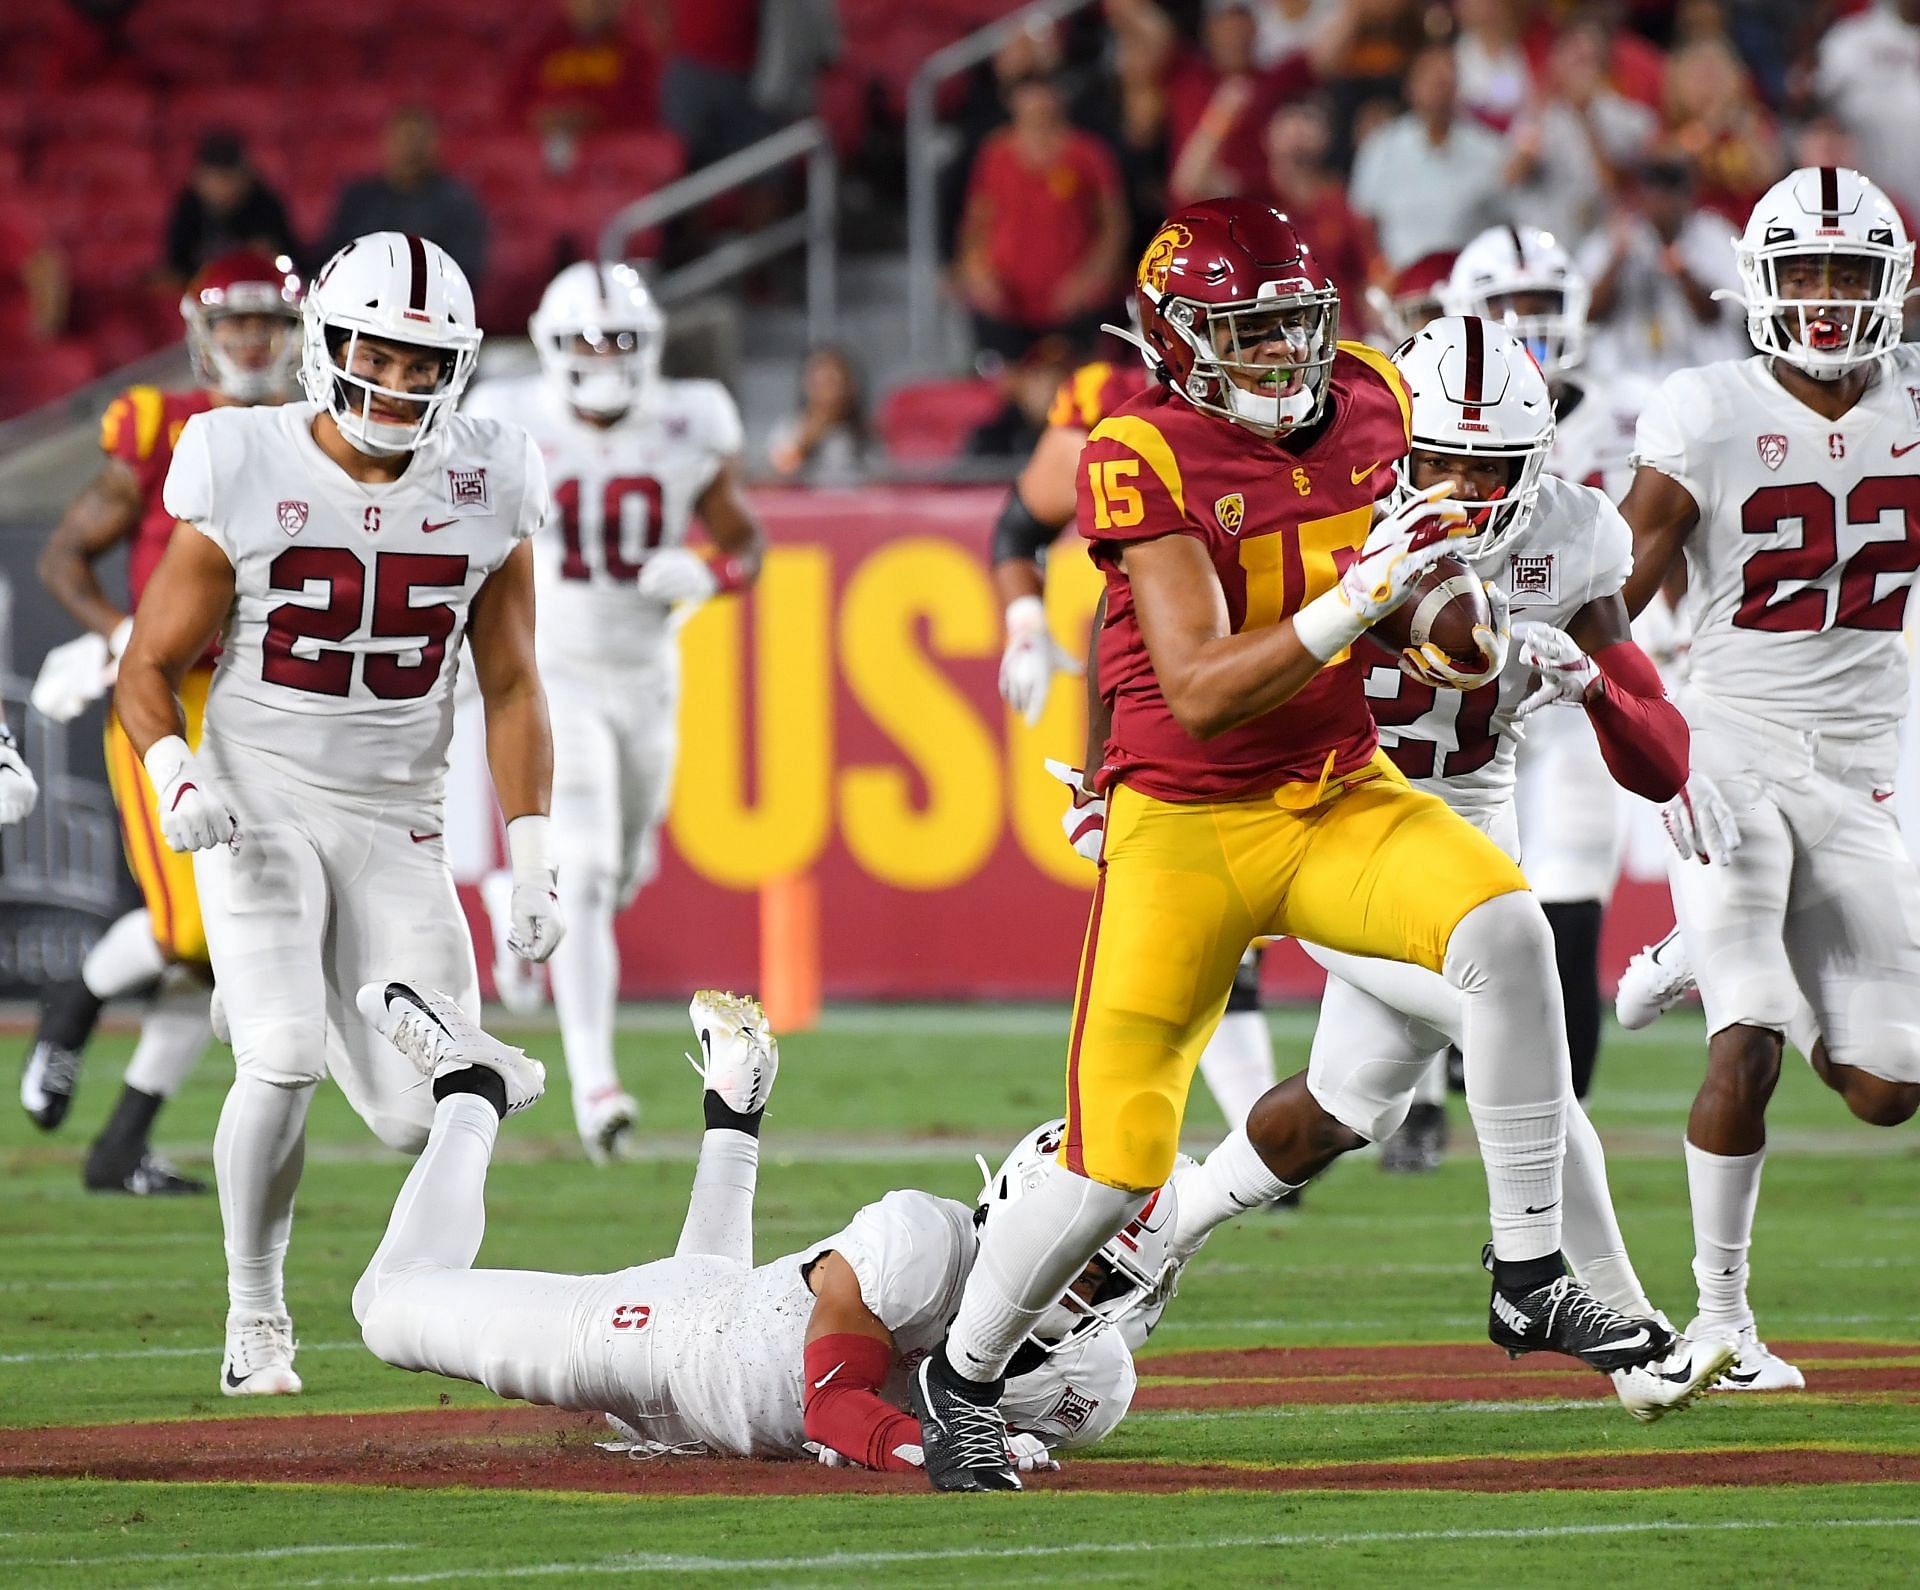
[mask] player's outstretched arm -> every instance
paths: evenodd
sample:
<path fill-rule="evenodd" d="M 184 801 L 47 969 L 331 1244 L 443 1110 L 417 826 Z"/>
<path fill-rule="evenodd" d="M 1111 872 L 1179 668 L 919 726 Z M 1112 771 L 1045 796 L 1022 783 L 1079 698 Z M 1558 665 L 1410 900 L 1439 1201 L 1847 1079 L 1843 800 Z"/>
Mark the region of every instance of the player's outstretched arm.
<path fill-rule="evenodd" d="M 696 503 L 696 512 L 720 556 L 714 570 L 721 593 L 742 589 L 757 580 L 766 553 L 767 538 L 763 527 L 744 497 L 737 459 L 727 460 Z"/>
<path fill-rule="evenodd" d="M 917 1419 L 885 1402 L 879 1394 L 893 1361 L 893 1340 L 889 1329 L 867 1308 L 855 1270 L 839 1253 L 828 1251 L 812 1263 L 806 1278 L 815 1298 L 805 1335 L 802 1395 L 806 1437 L 826 1450 L 843 1455 L 870 1469 L 903 1472 L 921 1468 L 922 1435 Z"/>
<path fill-rule="evenodd" d="M 1072 425 L 1052 425 L 1042 435 L 1008 497 L 992 534 L 992 578 L 1003 609 L 1006 641 L 999 677 L 1001 697 L 1031 723 L 1038 721 L 1056 674 L 1078 672 L 1076 661 L 1056 644 L 1048 629 L 1044 607 L 1044 558 L 1048 548 L 1075 516 L 1075 471 L 1086 431 Z"/>
<path fill-rule="evenodd" d="M 1633 568 L 1622 591 L 1629 615 L 1638 616 L 1661 589 L 1679 560 L 1686 541 L 1700 519 L 1697 503 L 1687 488 L 1660 470 L 1645 464 L 1639 466 L 1619 511 L 1633 532 Z"/>
<path fill-rule="evenodd" d="M 132 535 L 144 509 L 139 485 L 132 469 L 120 458 L 108 456 L 99 472 L 70 504 L 41 552 L 37 569 L 42 585 L 76 621 L 92 632 L 110 639 L 128 616 L 108 596 L 94 572 L 94 562 Z"/>

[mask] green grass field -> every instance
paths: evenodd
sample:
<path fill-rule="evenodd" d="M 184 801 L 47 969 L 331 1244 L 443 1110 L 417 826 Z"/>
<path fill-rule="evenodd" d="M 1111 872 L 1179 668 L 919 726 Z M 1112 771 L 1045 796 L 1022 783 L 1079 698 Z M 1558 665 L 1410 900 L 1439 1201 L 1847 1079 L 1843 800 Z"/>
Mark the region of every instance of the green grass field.
<path fill-rule="evenodd" d="M 1057 1490 L 989 1500 L 872 1492 L 873 1481 L 847 1474 L 846 1495 L 731 1498 L 273 1484 L 164 1484 L 33 1478 L 0 1480 L 0 1584 L 59 1585 L 593 1582 L 654 1572 L 687 1583 L 1236 1583 L 1343 1584 L 1384 1577 L 1457 1585 L 1609 1576 L 1637 1584 L 1911 1584 L 1920 1536 L 1920 1485 L 1822 1483 L 1829 1454 L 1891 1454 L 1920 1473 L 1920 1391 L 1820 1389 L 1747 1401 L 1723 1396 L 1653 1427 L 1635 1426 L 1614 1403 L 1521 1395 L 1503 1401 L 1289 1403 L 1284 1385 L 1242 1407 L 1145 1407 L 1076 1470 L 1186 1464 L 1267 1467 L 1525 1455 L 1538 1490 L 1189 1490 L 1173 1496 Z M 56 1138 L 39 1137 L 10 1101 L 0 1113 L 0 1456 L 17 1472 L 42 1427 L 493 1406 L 485 1391 L 388 1370 L 360 1347 L 347 1300 L 404 1175 L 328 1087 L 315 1105 L 288 1275 L 306 1396 L 240 1405 L 217 1394 L 224 1277 L 214 1201 L 103 1200 L 81 1192 L 77 1162 L 117 1090 L 125 1037 L 99 1041 L 74 1116 Z M 860 1203 L 900 1184 L 970 1198 L 976 1148 L 992 1158 L 1059 1104 L 1061 1010 L 846 1010 L 783 1042 L 782 1076 L 766 1129 L 757 1223 L 762 1258 L 833 1229 Z M 1461 1111 L 1453 1157 L 1434 1178 L 1390 1178 L 1364 1159 L 1339 1166 L 1295 1215 L 1260 1215 L 1220 1231 L 1194 1265 L 1150 1355 L 1270 1345 L 1475 1342 L 1484 1330 L 1484 1186 Z M 1793 1061 L 1779 1091 L 1756 1248 L 1754 1299 L 1772 1339 L 1915 1344 L 1920 1300 L 1912 1133 L 1862 1128 Z M 647 1162 L 598 1171 L 578 1159 L 563 1094 L 509 1124 L 493 1177 L 484 1264 L 609 1270 L 669 1252 L 680 1223 L 699 1119 L 680 1014 L 643 1009 L 622 1036 L 622 1073 L 644 1104 Z M 1684 1321 L 1693 1303 L 1680 1131 L 1703 1053 L 1698 1020 L 1678 1015 L 1648 1035 L 1610 1034 L 1594 1114 L 1610 1147 L 1614 1195 L 1653 1298 Z M 1684 1466 L 1726 1451 L 1789 1456 L 1787 1483 L 1657 1488 L 1550 1489 L 1555 1463 L 1672 1453 Z M 163 1121 L 162 1148 L 202 1171 L 227 1071 L 216 1050 Z M 1275 1015 L 1284 1074 L 1304 1061 L 1307 1016 Z M 1189 1146 L 1205 1148 L 1219 1119 L 1196 1092 Z M 557 1060 L 550 1034 L 530 1031 L 528 1047 Z M 1482 1374 L 1501 1375 L 1506 1361 L 1487 1346 Z"/>

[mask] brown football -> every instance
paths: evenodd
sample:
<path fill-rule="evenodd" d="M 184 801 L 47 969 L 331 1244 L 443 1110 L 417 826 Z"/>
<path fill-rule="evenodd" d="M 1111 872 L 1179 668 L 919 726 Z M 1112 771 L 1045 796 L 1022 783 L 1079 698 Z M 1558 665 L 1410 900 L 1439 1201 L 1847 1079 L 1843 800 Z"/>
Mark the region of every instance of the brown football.
<path fill-rule="evenodd" d="M 1476 626 L 1491 627 L 1492 613 L 1481 581 L 1461 558 L 1445 555 L 1424 574 L 1407 600 L 1373 627 L 1374 638 L 1395 653 L 1431 642 L 1455 663 L 1471 668 L 1481 660 L 1473 632 Z"/>

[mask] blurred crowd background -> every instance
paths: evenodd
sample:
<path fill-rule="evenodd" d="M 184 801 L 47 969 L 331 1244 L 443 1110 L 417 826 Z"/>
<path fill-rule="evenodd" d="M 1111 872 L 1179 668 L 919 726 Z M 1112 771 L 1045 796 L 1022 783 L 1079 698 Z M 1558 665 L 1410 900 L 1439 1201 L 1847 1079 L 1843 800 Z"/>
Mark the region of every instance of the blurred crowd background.
<path fill-rule="evenodd" d="M 784 417 L 753 438 L 761 476 L 836 484 L 957 457 L 1018 457 L 1030 444 L 1063 373 L 1101 348 L 1100 323 L 1118 318 L 1136 252 L 1171 205 L 1220 193 L 1264 194 L 1295 217 L 1342 289 L 1343 334 L 1392 341 L 1395 302 L 1416 303 L 1470 235 L 1503 219 L 1543 226 L 1568 243 L 1594 282 L 1592 367 L 1654 373 L 1741 352 L 1741 314 L 1712 293 L 1735 285 L 1730 239 L 1754 198 L 1795 164 L 1856 164 L 1912 212 L 1920 208 L 1920 0 L 1105 0 L 1017 29 L 988 61 L 942 84 L 936 107 L 946 130 L 938 209 L 954 335 L 931 370 L 878 338 L 793 359 Z M 903 123 L 909 79 L 933 51 L 1019 8 L 1002 0 L 524 0 L 10 0 L 0 8 L 0 418 L 53 402 L 180 336 L 179 292 L 203 259 L 241 242 L 263 244 L 311 270 L 341 239 L 382 226 L 420 232 L 445 244 L 473 278 L 488 331 L 515 336 L 553 270 L 594 250 L 602 222 L 622 205 L 808 114 L 824 119 L 841 164 L 836 230 L 843 248 L 881 269 L 904 248 Z M 668 262 L 793 210 L 799 185 L 777 178 L 717 200 L 646 244 Z M 743 313 L 794 301 L 798 273 L 774 265 L 745 281 Z"/>

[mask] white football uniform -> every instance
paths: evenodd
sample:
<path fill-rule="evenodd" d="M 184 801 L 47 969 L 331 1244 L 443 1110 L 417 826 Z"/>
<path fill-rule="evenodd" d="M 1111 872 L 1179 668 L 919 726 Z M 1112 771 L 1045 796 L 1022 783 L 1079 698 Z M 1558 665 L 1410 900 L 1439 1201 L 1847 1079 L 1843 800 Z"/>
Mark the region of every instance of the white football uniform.
<path fill-rule="evenodd" d="M 1901 627 L 1920 558 L 1920 350 L 1907 344 L 1880 358 L 1862 399 L 1837 421 L 1822 417 L 1783 388 L 1763 356 L 1674 373 L 1640 421 L 1635 461 L 1671 477 L 1694 497 L 1700 520 L 1685 544 L 1693 638 L 1689 679 L 1678 698 L 1692 729 L 1692 765 L 1712 778 L 1734 811 L 1742 842 L 1725 867 L 1668 861 L 1676 912 L 1694 963 L 1711 1033 L 1739 1023 L 1781 1030 L 1804 991 L 1834 1059 L 1895 1081 L 1920 1082 L 1920 879 L 1904 848 L 1890 806 L 1909 677 Z"/>
<path fill-rule="evenodd" d="M 1308 1089 L 1328 1112 L 1368 1140 L 1383 1141 L 1403 1122 L 1420 1076 L 1451 1035 L 1434 1021 L 1457 1006 L 1458 993 L 1437 974 L 1396 962 L 1346 955 L 1304 943 L 1307 953 L 1330 972 L 1310 1056 Z M 1513 856 L 1521 856 L 1515 809 L 1515 754 L 1541 716 L 1586 714 L 1575 706 L 1554 706 L 1521 722 L 1512 716 L 1531 688 L 1532 674 L 1515 656 L 1498 679 L 1471 691 L 1440 690 L 1411 679 L 1384 656 L 1370 667 L 1365 685 L 1385 749 L 1414 786 L 1436 794 Z M 1542 475 L 1537 509 L 1524 537 L 1474 564 L 1476 573 L 1509 593 L 1514 622 L 1531 619 L 1564 629 L 1585 605 L 1620 590 L 1632 568 L 1631 531 L 1602 491 Z"/>
<path fill-rule="evenodd" d="M 431 1097 L 391 1045 L 372 1040 L 353 1003 L 358 986 L 375 977 L 412 977 L 478 1009 L 472 945 L 444 857 L 442 807 L 455 682 L 472 597 L 540 521 L 547 501 L 540 458 L 517 427 L 454 417 L 415 454 L 404 476 L 389 485 L 356 482 L 325 456 L 311 435 L 311 403 L 275 408 L 222 408 L 192 418 L 182 432 L 164 488 L 167 509 L 217 545 L 233 565 L 236 590 L 207 707 L 202 757 L 239 818 L 239 845 L 197 852 L 194 871 L 239 1070 L 287 1087 L 315 1082 L 330 1068 L 352 1104 L 389 1145 L 418 1148 L 432 1113 Z"/>
<path fill-rule="evenodd" d="M 635 584 L 649 554 L 685 544 L 696 503 L 744 442 L 738 411 L 725 388 L 712 380 L 655 381 L 635 409 L 605 429 L 582 421 L 542 376 L 480 385 L 465 401 L 465 413 L 506 417 L 528 428 L 545 461 L 554 509 L 535 545 L 539 609 L 538 650 L 554 728 L 553 836 L 562 880 L 575 884 L 602 873 L 615 900 L 627 902 L 657 869 L 657 827 L 665 815 L 673 774 L 679 682 L 678 628 L 681 616 L 671 605 L 639 596 Z"/>
<path fill-rule="evenodd" d="M 1627 800 L 1608 772 L 1586 714 L 1575 711 L 1547 711 L 1535 716 L 1518 751 L 1516 811 L 1529 882 L 1542 902 L 1607 901 L 1619 873 Z M 1601 490 L 1616 504 L 1624 498 L 1632 473 L 1630 459 L 1638 417 L 1655 391 L 1654 381 L 1625 373 L 1598 387 L 1583 387 L 1581 400 L 1559 418 L 1546 469 L 1551 476 Z"/>

